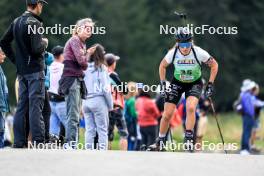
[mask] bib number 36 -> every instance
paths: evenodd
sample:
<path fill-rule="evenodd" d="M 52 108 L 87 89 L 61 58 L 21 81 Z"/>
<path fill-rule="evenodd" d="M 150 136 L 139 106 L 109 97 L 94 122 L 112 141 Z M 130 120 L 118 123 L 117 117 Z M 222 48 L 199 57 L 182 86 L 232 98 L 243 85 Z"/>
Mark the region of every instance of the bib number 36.
<path fill-rule="evenodd" d="M 192 70 L 181 70 L 181 80 L 185 81 L 189 81 L 193 80 L 194 77 L 192 75 Z"/>

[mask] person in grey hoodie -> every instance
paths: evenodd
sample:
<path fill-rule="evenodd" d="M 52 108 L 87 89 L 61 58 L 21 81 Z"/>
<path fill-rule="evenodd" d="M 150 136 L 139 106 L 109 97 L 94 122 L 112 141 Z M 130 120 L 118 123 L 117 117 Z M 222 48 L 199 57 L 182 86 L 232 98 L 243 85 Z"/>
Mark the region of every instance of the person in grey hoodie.
<path fill-rule="evenodd" d="M 94 149 L 94 139 L 97 131 L 98 135 L 98 147 L 95 147 L 101 150 L 107 150 L 108 146 L 108 135 L 109 113 L 113 108 L 113 102 L 111 92 L 110 83 L 110 79 L 108 73 L 107 68 L 104 63 L 104 49 L 102 45 L 96 44 L 96 49 L 94 53 L 91 57 L 87 70 L 84 72 L 85 74 L 84 80 L 87 88 L 87 99 L 83 101 L 83 112 L 85 119 L 85 126 L 86 130 L 85 135 L 85 145 L 86 149 Z"/>

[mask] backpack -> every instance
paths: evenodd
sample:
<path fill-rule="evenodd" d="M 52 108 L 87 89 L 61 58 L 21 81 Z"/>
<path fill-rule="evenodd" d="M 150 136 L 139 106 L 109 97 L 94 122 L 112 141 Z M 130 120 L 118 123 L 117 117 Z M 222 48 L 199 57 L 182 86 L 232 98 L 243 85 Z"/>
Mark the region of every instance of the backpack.
<path fill-rule="evenodd" d="M 240 97 L 236 100 L 235 101 L 233 104 L 233 109 L 236 113 L 241 114 L 243 113 L 243 111 L 241 102 L 241 98 Z"/>
<path fill-rule="evenodd" d="M 109 72 L 110 81 L 111 85 L 110 83 L 111 87 L 111 92 L 114 104 L 114 108 L 119 108 L 123 109 L 124 107 L 125 102 L 124 101 L 124 96 L 122 92 L 120 92 L 115 88 L 116 84 L 115 82 L 110 76 L 112 72 Z"/>

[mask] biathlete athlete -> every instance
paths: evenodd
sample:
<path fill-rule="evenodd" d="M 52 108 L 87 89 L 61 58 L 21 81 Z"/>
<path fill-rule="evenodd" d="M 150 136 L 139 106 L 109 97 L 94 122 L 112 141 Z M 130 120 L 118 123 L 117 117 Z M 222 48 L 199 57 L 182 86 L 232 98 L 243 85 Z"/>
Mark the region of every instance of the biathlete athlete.
<path fill-rule="evenodd" d="M 166 137 L 165 137 L 169 127 L 169 122 L 173 115 L 175 109 L 183 93 L 185 93 L 186 101 L 186 109 L 187 113 L 185 137 L 183 143 L 188 145 L 186 150 L 191 151 L 193 150 L 194 133 L 193 131 L 195 123 L 195 111 L 201 95 L 203 86 L 202 79 L 202 63 L 206 64 L 211 70 L 209 80 L 205 91 L 205 95 L 208 99 L 212 96 L 213 92 L 213 84 L 217 75 L 218 69 L 218 64 L 216 60 L 206 51 L 199 47 L 193 44 L 193 36 L 187 28 L 182 28 L 176 35 L 176 43 L 175 47 L 168 51 L 168 52 L 164 58 L 161 62 L 159 67 L 160 83 L 163 89 L 163 94 L 165 99 L 164 112 L 162 116 L 159 132 L 159 136 L 157 139 L 155 144 L 149 146 L 147 150 L 152 151 L 164 151 L 165 149 Z M 174 75 L 170 84 L 170 88 L 166 90 L 166 69 L 170 64 L 174 64 Z"/>

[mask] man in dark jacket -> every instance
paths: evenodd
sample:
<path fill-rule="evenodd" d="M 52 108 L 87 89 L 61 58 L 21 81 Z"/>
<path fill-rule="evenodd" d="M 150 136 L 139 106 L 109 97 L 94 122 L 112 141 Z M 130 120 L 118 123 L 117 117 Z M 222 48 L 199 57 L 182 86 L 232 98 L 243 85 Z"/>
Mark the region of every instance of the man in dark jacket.
<path fill-rule="evenodd" d="M 44 69 L 44 52 L 48 44 L 48 40 L 43 38 L 41 34 L 35 32 L 28 29 L 33 28 L 37 29 L 42 27 L 42 20 L 39 16 L 42 11 L 43 3 L 47 4 L 47 2 L 43 0 L 27 0 L 27 11 L 19 17 L 14 20 L 11 24 L 2 38 L 1 37 L 0 45 L 8 58 L 16 65 L 19 84 L 19 98 L 16 113 L 14 119 L 14 148 L 22 148 L 27 146 L 27 137 L 25 131 L 25 123 L 26 113 L 29 112 L 29 121 L 32 138 L 32 142 L 36 144 L 43 143 L 44 141 L 44 123 L 42 113 L 45 94 L 44 80 L 45 82 Z M 11 46 L 13 39 L 16 44 L 16 55 Z"/>

